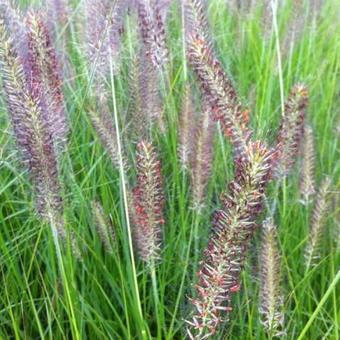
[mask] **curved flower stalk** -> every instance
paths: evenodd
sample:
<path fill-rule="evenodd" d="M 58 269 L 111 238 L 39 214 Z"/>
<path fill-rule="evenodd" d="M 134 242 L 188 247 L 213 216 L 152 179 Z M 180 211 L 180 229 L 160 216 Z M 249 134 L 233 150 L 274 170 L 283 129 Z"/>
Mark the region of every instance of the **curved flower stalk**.
<path fill-rule="evenodd" d="M 54 223 L 58 234 L 63 237 L 66 236 L 63 224 L 60 217 L 62 213 L 62 202 L 60 192 L 60 184 L 58 174 L 58 165 L 53 136 L 50 132 L 51 124 L 49 120 L 50 116 L 45 107 L 41 106 L 39 100 L 27 85 L 23 67 L 17 55 L 10 38 L 9 39 L 3 22 L 0 18 L 0 61 L 4 92 L 6 101 L 18 147 L 23 155 L 23 158 L 28 169 L 35 189 L 36 203 L 39 214 L 46 218 L 53 217 Z"/>
<path fill-rule="evenodd" d="M 248 117 L 247 112 L 243 110 L 235 90 L 230 80 L 225 74 L 218 60 L 214 57 L 211 49 L 203 37 L 198 35 L 190 38 L 188 49 L 189 61 L 198 79 L 206 99 L 209 104 L 214 115 L 214 119 L 220 122 L 225 134 L 230 137 L 235 150 L 235 156 L 241 154 L 245 155 L 246 144 L 250 136 L 250 132 L 247 127 L 248 121 Z"/>
<path fill-rule="evenodd" d="M 169 53 L 166 44 L 165 19 L 169 1 L 166 2 L 158 0 L 135 0 L 138 13 L 139 25 L 142 40 L 145 47 L 146 54 L 150 59 L 155 67 L 163 68 L 168 63 Z"/>
<path fill-rule="evenodd" d="M 204 206 L 204 198 L 206 189 L 211 173 L 213 158 L 213 150 L 214 134 L 216 130 L 216 125 L 210 114 L 210 109 L 208 105 L 203 105 L 202 115 L 195 134 L 195 138 L 189 142 L 194 145 L 194 151 L 192 155 L 191 168 L 191 181 L 192 187 L 193 207 L 196 211 L 200 212 Z"/>
<path fill-rule="evenodd" d="M 262 226 L 262 241 L 260 259 L 260 312 L 262 316 L 262 322 L 267 333 L 271 336 L 281 336 L 283 333 L 284 319 L 284 315 L 282 311 L 283 297 L 281 293 L 280 282 L 280 255 L 277 242 L 277 229 L 272 219 L 270 218 L 265 220 Z"/>
<path fill-rule="evenodd" d="M 308 100 L 308 94 L 306 86 L 299 84 L 293 86 L 285 105 L 285 114 L 282 120 L 278 135 L 277 144 L 278 156 L 276 170 L 276 176 L 279 177 L 286 176 L 295 164 L 300 148 L 300 144 L 303 137 L 304 122 Z"/>
<path fill-rule="evenodd" d="M 182 108 L 180 113 L 179 122 L 179 138 L 178 155 L 181 165 L 183 171 L 188 170 L 190 166 L 190 162 L 194 148 L 193 143 L 195 135 L 196 125 L 195 109 L 194 100 L 191 89 L 189 83 L 185 83 L 184 93 L 182 99 Z"/>
<path fill-rule="evenodd" d="M 68 132 L 63 93 L 59 64 L 57 58 L 56 52 L 53 46 L 47 26 L 40 15 L 36 13 L 29 13 L 26 18 L 28 52 L 28 63 L 30 72 L 26 72 L 27 81 L 32 91 L 39 100 L 40 106 L 44 106 L 47 113 L 48 113 L 49 127 L 48 127 L 56 145 L 61 149 L 61 145 L 65 145 L 67 132 Z"/>
<path fill-rule="evenodd" d="M 256 219 L 261 211 L 264 197 L 264 191 L 270 177 L 273 152 L 269 150 L 260 142 L 249 142 L 247 149 L 248 156 L 239 160 L 240 164 L 234 181 L 230 183 L 228 192 L 222 196 L 224 210 L 219 210 L 215 213 L 212 225 L 212 234 L 205 250 L 198 274 L 198 282 L 196 286 L 196 298 L 190 300 L 195 307 L 195 313 L 191 320 L 187 321 L 189 325 L 188 334 L 191 339 L 206 339 L 215 334 L 219 326 L 225 319 L 225 313 L 233 309 L 230 305 L 231 295 L 240 289 L 239 275 L 243 268 L 244 260 L 250 239 L 256 226 Z"/>
<path fill-rule="evenodd" d="M 300 186 L 301 202 L 306 205 L 310 202 L 315 193 L 315 158 L 314 139 L 314 135 L 313 130 L 310 125 L 306 125 L 304 129 L 304 140 L 302 144 L 302 161 L 300 179 Z"/>
<path fill-rule="evenodd" d="M 132 216 L 134 227 L 134 236 L 139 256 L 145 262 L 150 265 L 154 264 L 160 257 L 161 241 L 161 227 L 164 223 L 163 211 L 164 201 L 160 163 L 152 144 L 142 141 L 137 146 L 137 184 L 133 191 L 133 197 L 134 207 Z"/>
<path fill-rule="evenodd" d="M 103 208 L 99 202 L 97 201 L 93 201 L 92 203 L 92 207 L 94 218 L 96 228 L 100 239 L 106 251 L 111 254 L 114 252 L 112 245 L 116 238 L 114 229 L 110 221 L 105 214 Z"/>
<path fill-rule="evenodd" d="M 330 177 L 325 177 L 321 183 L 320 187 L 315 199 L 315 205 L 312 214 L 310 225 L 309 237 L 307 245 L 305 249 L 305 253 L 306 267 L 309 268 L 315 265 L 320 255 L 320 245 L 325 231 L 327 215 L 328 205 L 328 193 L 331 183 Z"/>

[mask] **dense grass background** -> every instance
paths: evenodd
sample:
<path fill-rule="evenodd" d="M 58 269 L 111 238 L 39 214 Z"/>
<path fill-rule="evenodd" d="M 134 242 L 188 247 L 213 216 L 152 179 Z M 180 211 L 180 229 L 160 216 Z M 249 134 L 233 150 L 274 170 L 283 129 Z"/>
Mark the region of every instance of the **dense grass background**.
<path fill-rule="evenodd" d="M 183 59 L 183 46 L 180 11 L 177 4 L 172 5 L 168 25 L 168 39 L 171 52 L 171 66 L 169 72 L 170 90 L 165 93 L 165 112 L 169 125 L 166 135 L 154 130 L 154 144 L 160 152 L 166 196 L 166 223 L 164 227 L 164 249 L 154 279 L 136 258 L 136 277 L 132 268 L 123 195 L 124 184 L 120 172 L 113 168 L 92 127 L 86 113 L 91 103 L 89 88 L 89 73 L 84 62 L 83 47 L 78 34 L 81 3 L 73 0 L 74 14 L 65 27 L 59 27 L 58 43 L 67 37 L 67 52 L 74 71 L 65 78 L 65 92 L 71 129 L 67 151 L 63 157 L 62 176 L 67 227 L 75 232 L 80 246 L 86 250 L 81 263 L 69 252 L 63 254 L 64 275 L 60 276 L 50 228 L 37 217 L 27 172 L 23 168 L 13 140 L 5 105 L 0 107 L 0 338 L 7 339 L 130 339 L 137 338 L 182 339 L 185 334 L 184 319 L 190 311 L 187 297 L 192 291 L 198 262 L 209 235 L 211 213 L 218 205 L 218 197 L 232 177 L 233 169 L 228 141 L 219 133 L 216 138 L 213 171 L 206 200 L 207 206 L 200 216 L 190 208 L 190 192 L 188 176 L 180 171 L 177 155 L 178 114 L 185 77 L 195 82 Z M 317 181 L 327 174 L 331 176 L 333 193 L 340 191 L 340 111 L 340 16 L 338 0 L 325 0 L 321 9 L 304 21 L 292 8 L 292 2 L 287 1 L 277 14 L 278 37 L 268 17 L 266 30 L 261 8 L 251 13 L 232 10 L 224 1 L 214 0 L 209 2 L 209 17 L 217 54 L 234 82 L 241 98 L 251 109 L 251 123 L 257 135 L 273 144 L 281 115 L 281 102 L 295 82 L 303 82 L 309 87 L 310 101 L 307 120 L 314 126 L 317 151 Z M 278 201 L 275 219 L 279 229 L 279 241 L 282 254 L 282 267 L 286 339 L 339 339 L 340 300 L 339 275 L 339 206 L 330 207 L 320 263 L 310 271 L 305 270 L 303 254 L 308 234 L 310 210 L 299 203 L 299 162 L 292 174 L 278 191 L 271 187 L 268 202 Z M 233 298 L 233 311 L 217 339 L 265 339 L 258 312 L 258 258 L 259 237 L 250 248 L 246 270 L 242 276 L 242 290 Z M 134 22 L 128 19 L 123 46 L 121 71 L 118 76 L 108 78 L 108 85 L 112 90 L 112 111 L 116 107 L 123 138 L 128 122 L 128 73 L 131 56 Z M 106 254 L 94 229 L 90 203 L 94 199 L 99 199 L 113 222 L 117 235 L 114 255 Z M 133 163 L 135 145 L 124 139 L 123 143 Z M 302 28 L 300 35 L 291 23 L 298 20 Z M 134 172 L 133 166 L 126 179 L 133 184 Z M 309 7 L 307 1 L 303 12 L 307 18 Z M 293 41 L 292 31 L 297 33 Z"/>

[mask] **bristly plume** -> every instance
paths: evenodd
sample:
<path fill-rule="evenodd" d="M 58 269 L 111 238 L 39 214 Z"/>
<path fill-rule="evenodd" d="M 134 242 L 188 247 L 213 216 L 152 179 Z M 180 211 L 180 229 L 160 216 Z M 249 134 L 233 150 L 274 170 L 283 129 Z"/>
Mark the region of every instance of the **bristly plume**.
<path fill-rule="evenodd" d="M 214 134 L 216 130 L 216 124 L 212 119 L 209 106 L 203 103 L 201 118 L 195 133 L 195 138 L 190 141 L 194 146 L 194 151 L 191 158 L 191 178 L 192 190 L 193 208 L 198 212 L 200 212 L 204 206 L 204 201 L 206 189 L 211 173 L 213 158 L 213 150 Z"/>
<path fill-rule="evenodd" d="M 114 252 L 113 246 L 112 245 L 116 238 L 114 229 L 110 221 L 105 214 L 103 208 L 99 202 L 97 201 L 93 201 L 92 203 L 92 207 L 94 218 L 95 225 L 100 239 L 106 251 L 111 254 Z"/>
<path fill-rule="evenodd" d="M 276 177 L 286 176 L 295 164 L 300 148 L 300 144 L 303 137 L 304 123 L 308 98 L 308 93 L 306 87 L 300 84 L 298 84 L 293 86 L 293 87 L 285 105 L 285 114 L 282 120 L 279 131 L 277 145 L 278 157 L 276 171 Z"/>
<path fill-rule="evenodd" d="M 284 319 L 284 315 L 282 311 L 283 297 L 281 293 L 280 282 L 280 256 L 277 239 L 277 229 L 272 219 L 270 218 L 264 221 L 263 226 L 260 260 L 260 312 L 262 316 L 262 322 L 267 333 L 272 336 L 281 336 L 283 333 Z"/>
<path fill-rule="evenodd" d="M 164 128 L 163 115 L 162 117 L 163 109 L 161 99 L 157 86 L 154 85 L 158 83 L 158 77 L 157 70 L 152 66 L 150 60 L 145 56 L 145 52 L 142 47 L 138 53 L 133 59 L 130 72 L 130 95 L 132 104 L 130 109 L 132 122 L 132 132 L 134 139 L 141 140 L 149 137 L 151 128 L 155 123 L 159 123 L 160 127 Z"/>
<path fill-rule="evenodd" d="M 115 128 L 113 124 L 113 119 L 108 112 L 109 111 L 108 107 L 103 106 L 98 112 L 90 111 L 88 113 L 92 123 L 98 135 L 103 146 L 107 152 L 114 167 L 119 168 L 120 166 L 120 158 L 117 143 L 116 132 Z M 128 163 L 125 157 L 123 155 L 123 167 L 126 171 L 128 167 Z"/>
<path fill-rule="evenodd" d="M 164 199 L 160 162 L 157 158 L 156 152 L 151 144 L 142 140 L 137 146 L 137 184 L 133 191 L 134 207 L 133 221 L 134 227 L 134 238 L 140 258 L 148 264 L 152 265 L 160 258 L 161 240 L 161 227 L 164 223 L 163 211 Z"/>
<path fill-rule="evenodd" d="M 186 82 L 182 99 L 182 106 L 179 119 L 179 140 L 178 155 L 180 162 L 182 170 L 187 171 L 190 166 L 190 162 L 194 148 L 195 133 L 196 127 L 196 119 L 194 99 L 192 93 L 189 83 Z"/>
<path fill-rule="evenodd" d="M 247 157 L 239 160 L 238 172 L 234 181 L 230 183 L 228 193 L 224 194 L 222 198 L 224 209 L 216 212 L 213 221 L 212 235 L 205 250 L 198 274 L 198 282 L 196 287 L 197 298 L 190 300 L 195 307 L 196 313 L 189 322 L 188 334 L 193 339 L 206 339 L 215 334 L 219 326 L 225 319 L 225 312 L 231 311 L 230 301 L 231 295 L 239 290 L 240 286 L 239 274 L 242 270 L 249 241 L 256 226 L 256 219 L 261 211 L 264 198 L 264 191 L 270 175 L 273 152 L 269 150 L 259 142 L 250 142 L 247 148 Z"/>
<path fill-rule="evenodd" d="M 210 48 L 203 38 L 199 36 L 195 36 L 190 39 L 188 50 L 190 64 L 195 72 L 206 99 L 209 104 L 214 115 L 214 119 L 220 122 L 225 134 L 230 137 L 234 147 L 236 156 L 240 154 L 245 154 L 246 145 L 250 136 L 250 132 L 247 127 L 248 121 L 248 116 L 247 111 L 244 111 L 232 84 L 225 74 L 218 60 L 214 57 Z"/>
<path fill-rule="evenodd" d="M 190 38 L 190 37 L 199 35 L 203 37 L 206 42 L 210 48 L 211 42 L 211 38 L 208 20 L 207 17 L 207 8 L 206 10 L 207 1 L 201 0 L 182 0 L 184 4 L 185 28 L 186 38 Z"/>
<path fill-rule="evenodd" d="M 165 7 L 162 1 L 156 0 L 135 0 L 138 13 L 139 24 L 142 41 L 145 47 L 146 54 L 150 59 L 155 67 L 163 68 L 168 62 L 169 55 L 166 43 L 165 20 L 166 15 L 162 12 L 169 6 L 165 3 Z"/>
<path fill-rule="evenodd" d="M 48 218 L 53 214 L 58 233 L 65 237 L 65 233 L 62 223 L 56 223 L 62 211 L 62 205 L 60 193 L 60 185 L 58 174 L 57 158 L 55 152 L 53 137 L 50 132 L 50 125 L 49 116 L 44 107 L 40 107 L 39 98 L 35 97 L 34 93 L 30 92 L 26 82 L 24 71 L 21 63 L 17 55 L 11 40 L 8 36 L 2 19 L 0 19 L 0 64 L 6 101 L 18 147 L 22 153 L 25 162 L 29 171 L 35 190 L 37 209 L 41 215 Z"/>
<path fill-rule="evenodd" d="M 302 145 L 302 161 L 300 177 L 300 186 L 301 202 L 306 205 L 310 202 L 315 193 L 315 158 L 314 139 L 314 135 L 313 130 L 310 125 L 306 125 L 304 129 L 304 139 Z"/>
<path fill-rule="evenodd" d="M 330 177 L 325 177 L 321 183 L 317 194 L 315 200 L 315 205 L 312 214 L 310 225 L 309 237 L 307 245 L 305 251 L 306 267 L 308 268 L 315 265 L 320 255 L 320 248 L 321 242 L 323 238 L 326 226 L 327 215 L 328 205 L 328 193 L 331 183 Z"/>
<path fill-rule="evenodd" d="M 91 73 L 93 72 L 94 86 L 95 90 L 110 72 L 110 63 L 112 62 L 114 72 L 117 72 L 119 68 L 119 57 L 121 37 L 123 30 L 123 22 L 129 1 L 123 0 L 112 1 L 108 0 L 87 0 L 85 4 L 87 49 L 87 56 L 90 67 Z M 103 86 L 98 90 L 99 91 L 103 90 Z"/>
<path fill-rule="evenodd" d="M 68 132 L 63 93 L 59 64 L 57 58 L 56 52 L 53 46 L 47 26 L 40 15 L 35 13 L 29 13 L 26 18 L 27 33 L 28 51 L 27 65 L 32 72 L 27 72 L 27 82 L 31 89 L 32 93 L 38 98 L 40 106 L 44 106 L 48 114 L 49 125 L 48 128 L 54 140 L 55 145 L 60 148 L 66 141 L 67 130 Z"/>

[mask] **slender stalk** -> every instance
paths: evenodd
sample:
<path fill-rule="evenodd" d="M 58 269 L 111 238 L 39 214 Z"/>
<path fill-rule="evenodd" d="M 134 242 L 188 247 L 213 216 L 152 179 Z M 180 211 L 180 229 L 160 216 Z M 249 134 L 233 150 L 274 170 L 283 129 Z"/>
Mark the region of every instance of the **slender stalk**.
<path fill-rule="evenodd" d="M 110 58 L 110 73 L 112 92 L 112 97 L 114 116 L 115 125 L 116 133 L 116 138 L 119 160 L 119 168 L 121 188 L 123 195 L 124 210 L 125 214 L 125 219 L 127 230 L 129 246 L 130 257 L 134 288 L 137 305 L 138 312 L 140 320 L 142 327 L 141 334 L 143 339 L 147 339 L 147 332 L 146 332 L 143 320 L 143 314 L 141 306 L 140 296 L 138 286 L 137 274 L 136 269 L 131 229 L 129 215 L 127 194 L 126 187 L 126 182 L 123 162 L 121 141 L 117 110 L 115 90 L 115 86 L 113 72 L 113 66 Z"/>

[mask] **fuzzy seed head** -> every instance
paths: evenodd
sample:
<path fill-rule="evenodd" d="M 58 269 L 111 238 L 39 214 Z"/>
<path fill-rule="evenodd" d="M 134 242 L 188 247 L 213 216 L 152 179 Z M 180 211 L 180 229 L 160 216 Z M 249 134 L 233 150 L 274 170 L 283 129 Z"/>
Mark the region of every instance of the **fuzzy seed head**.
<path fill-rule="evenodd" d="M 134 233 L 135 242 L 140 258 L 149 265 L 151 265 L 160 258 L 161 242 L 161 228 L 164 223 L 163 211 L 164 201 L 160 163 L 152 144 L 142 141 L 137 146 L 137 184 L 133 191 L 134 211 L 133 215 Z"/>
<path fill-rule="evenodd" d="M 283 298 L 281 294 L 280 283 L 280 256 L 277 241 L 277 232 L 276 227 L 271 218 L 264 221 L 262 229 L 262 241 L 260 259 L 260 284 L 261 282 L 260 291 L 260 312 L 262 316 L 262 322 L 266 331 L 273 336 L 278 336 L 282 334 L 284 319 L 282 308 Z"/>
<path fill-rule="evenodd" d="M 304 131 L 304 140 L 302 144 L 302 162 L 300 178 L 300 189 L 301 199 L 302 203 L 307 205 L 311 200 L 315 193 L 315 159 L 314 140 L 314 136 L 313 129 L 308 125 L 306 125 Z"/>

